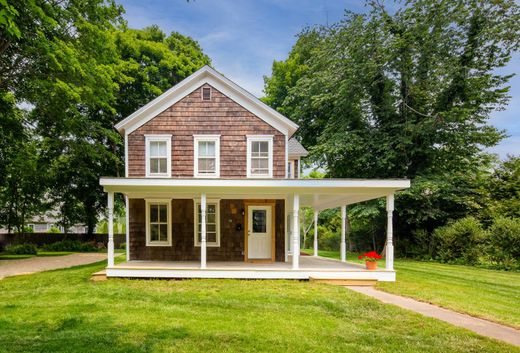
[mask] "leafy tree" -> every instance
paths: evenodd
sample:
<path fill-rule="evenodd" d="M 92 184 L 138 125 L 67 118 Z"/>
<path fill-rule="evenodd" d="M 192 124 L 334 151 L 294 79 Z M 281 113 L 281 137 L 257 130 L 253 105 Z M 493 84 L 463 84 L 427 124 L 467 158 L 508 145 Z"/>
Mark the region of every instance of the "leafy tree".
<path fill-rule="evenodd" d="M 272 77 L 265 79 L 266 101 L 300 125 L 299 134 L 303 144 L 310 150 L 309 160 L 324 167 L 328 177 L 411 178 L 414 187 L 397 200 L 396 237 L 410 237 L 414 230 L 445 224 L 449 217 L 461 216 L 482 209 L 477 198 L 486 192 L 482 190 L 483 165 L 489 165 L 489 158 L 482 153 L 482 148 L 496 145 L 505 134 L 487 123 L 492 111 L 504 108 L 509 100 L 507 82 L 511 76 L 498 73 L 496 69 L 504 66 L 509 62 L 512 52 L 518 49 L 520 35 L 519 6 L 514 1 L 484 2 L 473 0 L 450 2 L 430 0 L 409 1 L 393 15 L 377 2 L 369 2 L 369 14 L 347 13 L 342 21 L 330 27 L 319 27 L 303 30 L 287 60 L 273 63 Z M 382 233 L 382 227 L 377 225 L 377 232 Z"/>
<path fill-rule="evenodd" d="M 520 157 L 510 156 L 506 160 L 496 167 L 490 179 L 489 184 L 491 203 L 490 209 L 491 216 L 520 218 Z"/>

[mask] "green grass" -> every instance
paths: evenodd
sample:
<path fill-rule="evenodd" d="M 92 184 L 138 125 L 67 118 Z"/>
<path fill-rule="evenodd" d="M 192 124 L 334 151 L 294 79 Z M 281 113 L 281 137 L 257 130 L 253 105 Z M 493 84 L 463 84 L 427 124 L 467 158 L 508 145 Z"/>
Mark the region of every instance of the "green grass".
<path fill-rule="evenodd" d="M 454 326 L 385 304 L 341 287 L 306 282 L 294 281 L 187 280 L 181 281 L 112 279 L 102 282 L 89 281 L 90 274 L 104 267 L 103 262 L 74 268 L 8 278 L 0 282 L 0 352 L 241 352 L 520 352 L 518 348 L 480 336 Z"/>
<path fill-rule="evenodd" d="M 394 265 L 397 272 L 397 282 L 381 282 L 376 285 L 380 289 L 392 293 L 414 298 L 478 317 L 494 321 L 514 327 L 520 328 L 520 280 L 520 272 L 510 272 L 484 269 L 475 267 L 408 260 L 396 259 Z M 339 259 L 339 251 L 319 251 L 321 256 Z M 347 254 L 349 260 L 359 262 L 355 254 Z M 384 266 L 384 261 L 380 261 L 378 266 Z M 305 252 L 312 253 L 310 249 Z"/>
<path fill-rule="evenodd" d="M 0 260 L 8 260 L 25 259 L 37 256 L 39 257 L 56 256 L 62 256 L 71 254 L 74 252 L 64 252 L 42 251 L 38 251 L 37 255 L 28 255 L 30 254 L 16 255 L 10 254 L 0 253 Z"/>

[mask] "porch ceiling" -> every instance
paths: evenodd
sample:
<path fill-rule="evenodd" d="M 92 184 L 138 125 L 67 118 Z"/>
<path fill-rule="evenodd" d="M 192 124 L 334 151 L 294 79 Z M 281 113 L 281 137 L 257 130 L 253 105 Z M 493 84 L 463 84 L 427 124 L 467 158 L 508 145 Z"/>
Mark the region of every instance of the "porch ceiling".
<path fill-rule="evenodd" d="M 165 178 L 101 178 L 100 183 L 106 192 L 122 193 L 131 198 L 140 198 L 169 197 L 178 199 L 195 198 L 200 197 L 201 193 L 206 193 L 207 198 L 252 199 L 285 199 L 290 200 L 294 194 L 300 194 L 300 206 L 312 207 L 317 210 L 332 208 L 387 196 L 396 192 L 410 187 L 410 181 L 403 179 L 257 179 L 187 179 Z"/>

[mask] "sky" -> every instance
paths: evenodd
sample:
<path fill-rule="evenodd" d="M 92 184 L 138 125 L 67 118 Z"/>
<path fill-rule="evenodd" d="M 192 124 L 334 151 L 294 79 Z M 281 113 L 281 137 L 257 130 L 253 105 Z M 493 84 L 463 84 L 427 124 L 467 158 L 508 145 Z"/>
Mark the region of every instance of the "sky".
<path fill-rule="evenodd" d="M 362 0 L 198 0 L 118 0 L 126 10 L 125 18 L 130 28 L 142 28 L 156 23 L 166 33 L 176 31 L 189 36 L 198 41 L 205 53 L 211 58 L 213 67 L 244 88 L 258 97 L 263 96 L 263 77 L 270 74 L 273 60 L 284 60 L 295 42 L 297 34 L 307 26 L 332 24 L 339 21 L 343 16 L 345 10 L 360 12 L 367 11 Z M 512 99 L 505 110 L 493 113 L 490 123 L 505 131 L 510 136 L 489 150 L 503 158 L 508 154 L 520 155 L 520 76 L 515 76 L 510 82 Z M 507 67 L 501 69 L 500 73 L 520 73 L 520 54 L 516 54 Z"/>

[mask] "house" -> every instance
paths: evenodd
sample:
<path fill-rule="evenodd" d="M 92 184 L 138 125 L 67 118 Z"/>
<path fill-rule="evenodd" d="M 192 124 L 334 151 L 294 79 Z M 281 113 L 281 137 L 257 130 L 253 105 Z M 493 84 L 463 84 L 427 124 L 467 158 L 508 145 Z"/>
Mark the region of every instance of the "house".
<path fill-rule="evenodd" d="M 101 177 L 100 183 L 108 194 L 109 237 L 107 277 L 204 278 L 367 279 L 389 281 L 396 280 L 393 265 L 392 218 L 394 192 L 410 187 L 409 180 L 325 179 L 300 179 L 300 158 L 308 153 L 293 137 L 298 126 L 210 67 L 205 66 L 117 124 L 116 129 L 125 137 L 125 178 Z M 345 205 L 377 198 L 386 198 L 388 214 L 388 231 L 386 251 L 386 268 L 374 272 L 346 262 Z M 299 210 L 303 206 L 314 208 L 316 220 L 319 211 L 329 208 L 341 207 L 343 224 L 341 242 L 341 261 L 328 260 L 315 256 L 300 257 Z M 124 195 L 126 201 L 127 243 L 126 262 L 114 264 L 112 219 L 115 192 Z M 317 256 L 317 227 L 314 227 L 315 251 Z"/>

